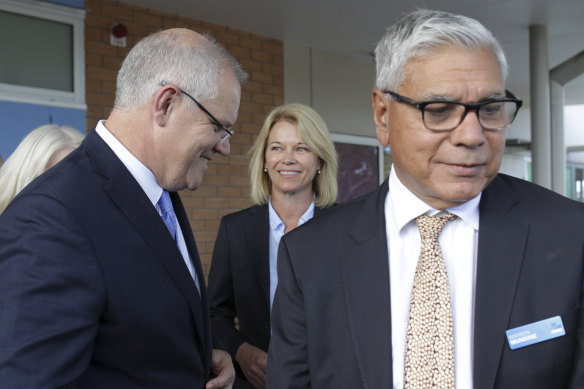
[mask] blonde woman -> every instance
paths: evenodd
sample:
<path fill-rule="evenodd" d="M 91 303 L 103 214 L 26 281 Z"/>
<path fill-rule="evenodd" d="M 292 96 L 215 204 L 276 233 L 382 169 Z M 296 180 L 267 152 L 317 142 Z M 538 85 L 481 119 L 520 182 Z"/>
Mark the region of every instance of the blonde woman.
<path fill-rule="evenodd" d="M 213 333 L 223 341 L 229 353 L 234 356 L 237 375 L 234 388 L 264 388 L 268 345 L 270 338 L 270 312 L 277 281 L 276 261 L 278 244 L 282 235 L 307 221 L 323 209 L 333 205 L 337 196 L 337 155 L 327 127 L 323 119 L 310 107 L 300 104 L 291 104 L 278 107 L 269 114 L 250 152 L 251 198 L 254 206 L 223 217 L 221 223 L 213 254 L 208 286 Z M 238 321 L 238 327 L 234 324 L 235 316 Z"/>
<path fill-rule="evenodd" d="M 81 133 L 72 127 L 53 125 L 44 125 L 32 131 L 24 138 L 9 158 L 4 163 L 0 169 L 0 215 L 16 195 L 34 179 L 53 166 L 81 144 L 84 137 Z"/>

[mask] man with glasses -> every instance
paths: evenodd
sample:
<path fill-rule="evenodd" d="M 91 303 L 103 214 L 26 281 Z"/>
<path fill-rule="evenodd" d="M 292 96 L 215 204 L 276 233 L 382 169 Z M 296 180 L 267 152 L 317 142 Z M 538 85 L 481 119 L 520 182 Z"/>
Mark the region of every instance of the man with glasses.
<path fill-rule="evenodd" d="M 283 237 L 279 250 L 278 265 L 279 283 L 272 314 L 272 336 L 269 350 L 267 386 L 272 389 L 303 388 L 455 388 L 459 389 L 516 388 L 584 388 L 584 314 L 582 310 L 584 254 L 584 206 L 533 184 L 498 173 L 505 147 L 505 134 L 522 104 L 505 86 L 507 66 L 503 51 L 493 35 L 474 19 L 443 12 L 420 10 L 405 16 L 388 30 L 376 48 L 377 78 L 372 100 L 377 137 L 383 146 L 391 145 L 392 167 L 389 178 L 378 190 L 324 214 Z"/>
<path fill-rule="evenodd" d="M 198 189 L 210 162 L 216 154 L 227 156 L 230 150 L 229 138 L 238 113 L 242 83 L 247 77 L 238 63 L 214 40 L 186 29 L 171 29 L 148 36 L 136 44 L 126 57 L 118 74 L 115 105 L 107 120 L 99 122 L 80 147 L 61 163 L 27 187 L 3 213 L 0 222 L 0 384 L 3 388 L 231 388 L 235 374 L 230 357 L 211 336 L 204 276 L 190 224 L 177 191 Z"/>

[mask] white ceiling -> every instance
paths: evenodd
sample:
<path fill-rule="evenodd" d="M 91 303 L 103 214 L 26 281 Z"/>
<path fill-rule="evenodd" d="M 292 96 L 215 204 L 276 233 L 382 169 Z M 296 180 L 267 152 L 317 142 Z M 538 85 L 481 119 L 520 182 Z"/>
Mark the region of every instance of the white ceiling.
<path fill-rule="evenodd" d="M 547 25 L 549 40 L 549 67 L 554 67 L 584 50 L 584 0 L 429 0 L 417 2 L 408 0 L 207 0 L 124 0 L 124 2 L 183 16 L 264 36 L 292 42 L 340 54 L 372 60 L 370 54 L 387 27 L 402 15 L 419 7 L 438 9 L 463 14 L 479 20 L 496 35 L 505 49 L 510 67 L 510 74 L 507 87 L 523 99 L 529 102 L 529 25 Z M 584 104 L 584 75 L 566 84 L 565 95 L 567 104 Z"/>

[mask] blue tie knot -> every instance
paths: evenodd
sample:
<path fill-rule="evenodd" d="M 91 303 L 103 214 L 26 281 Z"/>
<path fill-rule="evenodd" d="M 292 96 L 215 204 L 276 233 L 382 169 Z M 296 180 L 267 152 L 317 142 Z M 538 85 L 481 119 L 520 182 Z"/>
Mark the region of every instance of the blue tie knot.
<path fill-rule="evenodd" d="M 162 218 L 171 235 L 174 241 L 176 239 L 176 233 L 177 229 L 176 222 L 176 218 L 172 203 L 169 194 L 166 190 L 163 190 L 160 198 L 158 204 L 161 210 Z"/>

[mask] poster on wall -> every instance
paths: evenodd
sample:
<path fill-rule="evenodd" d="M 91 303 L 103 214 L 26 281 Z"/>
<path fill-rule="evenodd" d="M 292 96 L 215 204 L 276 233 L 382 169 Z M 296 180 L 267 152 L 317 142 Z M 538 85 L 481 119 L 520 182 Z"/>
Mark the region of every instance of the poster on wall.
<path fill-rule="evenodd" d="M 379 160 L 379 146 L 347 143 L 335 142 L 335 146 L 339 159 L 338 180 L 339 194 L 337 200 L 339 204 L 356 198 L 374 190 L 379 186 L 379 169 L 380 165 Z"/>

